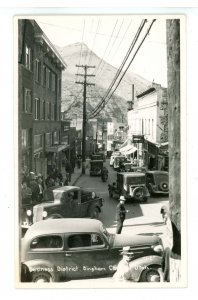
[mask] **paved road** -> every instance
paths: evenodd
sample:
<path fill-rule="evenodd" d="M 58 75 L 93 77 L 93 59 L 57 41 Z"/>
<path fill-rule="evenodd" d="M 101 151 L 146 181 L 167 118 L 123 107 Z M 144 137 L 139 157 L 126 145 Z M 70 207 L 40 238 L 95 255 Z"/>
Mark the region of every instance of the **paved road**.
<path fill-rule="evenodd" d="M 129 202 L 125 205 L 129 212 L 124 223 L 123 232 L 129 232 L 133 233 L 151 235 L 156 234 L 161 235 L 164 231 L 164 225 L 163 225 L 160 213 L 160 209 L 162 205 L 168 205 L 168 197 L 150 197 L 147 203 L 137 203 Z M 111 183 L 116 180 L 116 172 L 109 165 L 109 159 L 105 163 L 105 164 L 109 171 L 109 177 L 108 182 L 104 183 L 100 177 L 89 176 L 89 168 L 86 169 L 86 174 L 80 177 L 80 178 L 76 183 L 76 185 L 95 191 L 98 195 L 102 196 L 105 200 L 102 212 L 100 216 L 100 219 L 108 229 L 110 232 L 115 233 L 116 222 L 115 221 L 115 215 L 116 205 L 119 203 L 114 199 L 110 199 L 108 193 L 108 183 Z"/>

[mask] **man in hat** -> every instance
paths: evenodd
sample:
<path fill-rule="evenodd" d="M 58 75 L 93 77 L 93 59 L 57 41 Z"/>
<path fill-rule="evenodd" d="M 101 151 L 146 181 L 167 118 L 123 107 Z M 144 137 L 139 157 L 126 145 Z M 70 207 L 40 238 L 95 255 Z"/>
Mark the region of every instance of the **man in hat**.
<path fill-rule="evenodd" d="M 125 220 L 126 214 L 129 211 L 125 209 L 124 203 L 126 200 L 124 196 L 120 196 L 119 201 L 119 203 L 116 208 L 116 217 L 117 225 L 116 234 L 121 234 L 122 229 L 124 220 Z"/>
<path fill-rule="evenodd" d="M 132 280 L 132 276 L 129 263 L 132 259 L 133 255 L 132 249 L 131 251 L 130 246 L 125 246 L 127 247 L 123 247 L 121 254 L 123 257 L 119 263 L 116 271 L 113 276 L 113 278 L 117 281 L 125 281 Z"/>

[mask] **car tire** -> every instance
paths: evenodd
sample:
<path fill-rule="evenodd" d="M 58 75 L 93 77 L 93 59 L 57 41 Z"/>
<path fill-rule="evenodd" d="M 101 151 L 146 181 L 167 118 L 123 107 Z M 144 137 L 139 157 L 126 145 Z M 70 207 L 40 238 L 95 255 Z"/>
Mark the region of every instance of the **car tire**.
<path fill-rule="evenodd" d="M 164 192 L 168 192 L 169 187 L 168 186 L 168 182 L 162 182 L 159 184 L 159 188 Z"/>
<path fill-rule="evenodd" d="M 99 218 L 99 214 L 100 212 L 98 208 L 99 207 L 94 207 L 90 209 L 90 214 L 89 214 L 91 219 L 98 219 Z"/>
<path fill-rule="evenodd" d="M 133 196 L 135 200 L 142 201 L 144 196 L 144 192 L 142 188 L 140 187 L 136 187 L 133 192 Z"/>
<path fill-rule="evenodd" d="M 143 270 L 140 276 L 139 282 L 159 282 L 161 277 L 160 274 L 159 270 L 157 270 L 161 267 L 157 265 L 153 265 L 155 266 L 147 266 L 149 267 L 145 270 Z"/>
<path fill-rule="evenodd" d="M 46 283 L 52 282 L 54 281 L 50 273 L 42 271 L 43 272 L 34 272 L 32 275 L 32 282 L 39 283 L 43 283 L 48 282 Z"/>
<path fill-rule="evenodd" d="M 148 198 L 147 197 L 143 197 L 143 202 L 147 202 Z"/>

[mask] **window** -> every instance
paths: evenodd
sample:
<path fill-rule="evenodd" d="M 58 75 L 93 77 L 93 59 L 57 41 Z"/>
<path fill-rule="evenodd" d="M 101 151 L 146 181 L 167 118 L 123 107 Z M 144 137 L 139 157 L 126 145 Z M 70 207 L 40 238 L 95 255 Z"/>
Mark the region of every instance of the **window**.
<path fill-rule="evenodd" d="M 39 120 L 40 118 L 40 99 L 36 98 L 35 101 L 35 120 Z"/>
<path fill-rule="evenodd" d="M 148 121 L 148 133 L 150 136 L 151 129 L 150 131 L 151 127 L 150 129 L 151 124 L 150 123 L 150 118 Z"/>
<path fill-rule="evenodd" d="M 46 75 L 47 73 L 46 80 L 47 82 L 47 86 L 50 90 L 51 86 L 51 72 L 48 68 L 47 71 Z"/>
<path fill-rule="evenodd" d="M 47 73 L 47 71 L 46 66 L 43 66 L 43 86 L 46 87 Z"/>
<path fill-rule="evenodd" d="M 42 106 L 42 119 L 45 120 L 45 101 L 43 99 Z"/>
<path fill-rule="evenodd" d="M 63 241 L 61 236 L 54 235 L 52 236 L 43 236 L 33 239 L 30 246 L 31 249 L 51 248 L 53 249 L 56 248 L 62 248 L 63 246 Z"/>
<path fill-rule="evenodd" d="M 77 234 L 73 235 L 68 238 L 68 247 L 71 248 L 79 248 L 99 246 L 102 246 L 103 248 L 104 244 L 103 239 L 97 234 L 93 233 L 91 234 Z"/>
<path fill-rule="evenodd" d="M 45 136 L 45 145 L 47 146 L 51 146 L 52 144 L 52 134 L 50 133 L 46 133 Z"/>
<path fill-rule="evenodd" d="M 56 79 L 55 74 L 52 73 L 51 75 L 51 79 L 52 83 L 51 81 L 52 86 L 50 87 L 52 87 L 52 91 L 55 91 L 56 89 Z"/>
<path fill-rule="evenodd" d="M 41 63 L 37 58 L 35 61 L 35 80 L 38 82 L 42 81 L 41 80 Z"/>
<path fill-rule="evenodd" d="M 56 130 L 53 134 L 53 144 L 55 145 L 59 144 L 59 135 L 57 131 Z"/>
<path fill-rule="evenodd" d="M 51 120 L 54 120 L 54 104 L 50 105 L 52 106 L 51 111 Z"/>
<path fill-rule="evenodd" d="M 48 101 L 46 104 L 46 117 L 49 121 L 50 117 L 50 104 Z"/>
<path fill-rule="evenodd" d="M 25 54 L 25 66 L 28 70 L 32 71 L 33 67 L 32 69 L 33 66 L 32 65 L 33 58 L 32 53 L 32 49 L 26 45 Z"/>
<path fill-rule="evenodd" d="M 22 150 L 31 147 L 31 129 L 22 129 Z"/>
<path fill-rule="evenodd" d="M 32 91 L 28 89 L 25 88 L 24 90 L 23 105 L 23 109 L 22 107 L 23 112 L 30 113 L 32 113 Z"/>
<path fill-rule="evenodd" d="M 34 135 L 34 149 L 37 150 L 42 149 L 43 144 L 42 141 L 43 143 L 42 135 Z"/>

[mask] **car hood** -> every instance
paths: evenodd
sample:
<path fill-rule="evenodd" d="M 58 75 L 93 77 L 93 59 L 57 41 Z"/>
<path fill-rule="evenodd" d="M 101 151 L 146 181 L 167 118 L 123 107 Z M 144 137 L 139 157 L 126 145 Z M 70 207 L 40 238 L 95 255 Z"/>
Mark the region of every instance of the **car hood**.
<path fill-rule="evenodd" d="M 127 246 L 135 247 L 149 245 L 153 245 L 158 243 L 161 239 L 157 236 L 145 236 L 126 234 L 115 234 L 113 239 L 112 240 L 112 247 L 115 248 Z"/>

